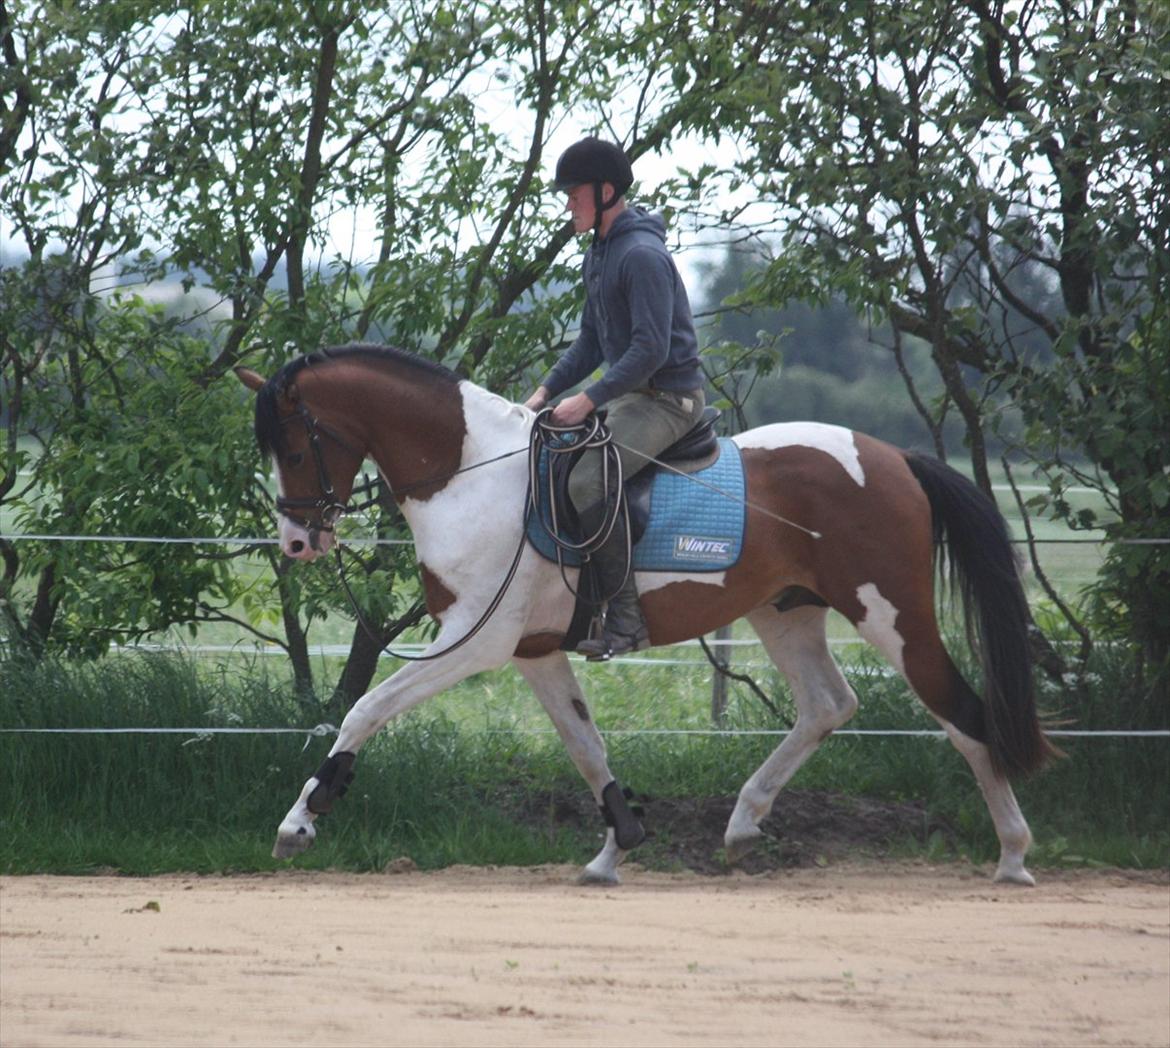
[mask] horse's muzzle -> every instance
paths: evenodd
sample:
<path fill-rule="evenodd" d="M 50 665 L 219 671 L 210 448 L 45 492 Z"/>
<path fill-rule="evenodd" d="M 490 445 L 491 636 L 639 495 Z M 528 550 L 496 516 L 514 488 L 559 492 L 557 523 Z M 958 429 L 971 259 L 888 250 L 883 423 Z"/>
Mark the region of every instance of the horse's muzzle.
<path fill-rule="evenodd" d="M 312 561 L 331 550 L 335 539 L 332 530 L 325 530 L 311 527 L 305 528 L 283 518 L 280 527 L 280 545 L 282 553 L 291 559 L 306 562 Z"/>

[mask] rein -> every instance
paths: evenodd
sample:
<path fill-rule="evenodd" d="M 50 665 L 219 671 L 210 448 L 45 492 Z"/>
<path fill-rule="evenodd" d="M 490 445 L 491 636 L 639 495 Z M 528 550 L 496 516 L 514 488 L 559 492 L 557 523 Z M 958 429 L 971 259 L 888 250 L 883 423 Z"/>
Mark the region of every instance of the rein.
<path fill-rule="evenodd" d="M 631 569 L 632 553 L 628 507 L 625 497 L 623 469 L 616 442 L 604 422 L 604 417 L 592 414 L 581 423 L 573 425 L 555 425 L 548 419 L 553 409 L 545 408 L 538 413 L 530 433 L 528 513 L 534 516 L 555 547 L 558 566 L 565 586 L 579 600 L 584 595 L 568 581 L 564 560 L 565 552 L 575 553 L 586 563 L 591 554 L 607 542 L 620 520 L 623 524 L 625 539 L 625 570 L 622 581 L 623 587 Z M 559 510 L 562 502 L 553 461 L 560 455 L 581 453 L 589 450 L 600 450 L 602 454 L 602 475 L 603 491 L 616 493 L 614 497 L 607 497 L 603 516 L 595 531 L 574 543 L 562 534 Z M 542 451 L 548 452 L 545 505 L 548 509 L 548 518 L 542 513 L 538 492 L 540 477 L 539 463 Z M 594 594 L 584 598 L 595 607 L 599 607 L 617 593 Z"/>
<path fill-rule="evenodd" d="M 338 499 L 326 466 L 321 446 L 323 436 L 329 437 L 360 459 L 364 456 L 340 435 L 320 422 L 302 403 L 298 402 L 297 413 L 282 420 L 283 425 L 298 418 L 304 423 L 317 469 L 321 495 L 317 498 L 288 498 L 277 495 L 275 503 L 278 513 L 309 532 L 311 548 L 319 549 L 318 540 L 321 532 L 335 533 L 336 522 L 345 514 L 363 510 L 379 502 L 378 496 L 373 496 L 360 503 L 343 502 Z M 527 498 L 519 543 L 506 576 L 485 611 L 465 635 L 441 651 L 425 654 L 408 654 L 392 650 L 383 642 L 366 620 L 346 576 L 339 538 L 334 545 L 338 575 L 358 622 L 366 634 L 385 653 L 404 661 L 430 661 L 441 657 L 461 647 L 479 633 L 502 601 L 516 574 L 525 547 L 529 511 Z M 525 450 L 520 449 L 454 470 L 443 476 L 428 479 L 391 492 L 396 495 L 508 458 Z M 319 510 L 320 522 L 316 524 L 293 514 L 288 510 Z M 376 489 L 378 480 L 367 478 L 355 491 L 365 493 Z"/>
<path fill-rule="evenodd" d="M 501 603 L 515 576 L 525 547 L 528 515 L 526 510 L 519 543 L 506 576 L 489 604 L 481 616 L 463 637 L 437 652 L 422 654 L 409 654 L 393 650 L 382 641 L 366 621 L 347 579 L 342 559 L 340 541 L 334 547 L 339 578 L 350 602 L 356 618 L 366 634 L 385 653 L 403 661 L 430 661 L 444 656 L 460 648 L 479 633 Z"/>

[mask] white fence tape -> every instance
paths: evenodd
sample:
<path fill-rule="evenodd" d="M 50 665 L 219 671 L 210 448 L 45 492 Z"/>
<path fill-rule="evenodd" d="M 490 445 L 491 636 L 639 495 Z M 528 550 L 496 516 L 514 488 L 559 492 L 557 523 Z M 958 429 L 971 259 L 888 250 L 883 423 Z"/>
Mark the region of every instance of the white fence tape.
<path fill-rule="evenodd" d="M 278 544 L 279 540 L 275 537 L 215 536 L 184 536 L 176 537 L 109 535 L 70 535 L 31 533 L 0 534 L 1 541 L 88 542 L 127 544 L 164 544 L 261 546 Z M 1039 538 L 1032 540 L 1038 545 L 1068 544 L 1157 545 L 1170 544 L 1170 538 L 1142 538 L 1110 540 L 1104 537 L 1091 538 Z M 383 539 L 354 537 L 342 539 L 343 544 L 358 547 L 406 545 L 413 545 L 411 539 Z M 1028 544 L 1027 538 L 1011 539 L 1014 544 Z"/>
<path fill-rule="evenodd" d="M 339 731 L 335 726 L 325 724 L 310 728 L 176 727 L 144 728 L 140 727 L 105 728 L 0 728 L 0 734 L 100 735 L 123 734 L 182 734 L 194 736 L 262 734 L 291 734 L 311 736 L 335 735 Z M 598 729 L 603 736 L 715 736 L 730 737 L 767 736 L 782 737 L 791 733 L 790 729 L 765 729 L 749 730 L 711 729 Z M 1091 738 L 1102 737 L 1125 738 L 1170 738 L 1170 730 L 1054 730 L 1045 732 L 1047 736 L 1057 738 Z M 945 731 L 928 729 L 840 729 L 831 733 L 835 736 L 881 737 L 924 737 L 946 739 Z M 557 735 L 555 728 L 543 729 L 469 729 L 467 734 L 490 735 Z"/>
<path fill-rule="evenodd" d="M 181 734 L 197 738 L 223 734 L 287 734 L 306 735 L 306 747 L 312 737 L 338 733 L 336 727 L 325 724 L 309 728 L 176 727 L 168 728 L 0 728 L 0 734 Z M 94 542 L 129 544 L 198 544 L 260 546 L 277 544 L 278 538 L 198 536 L 175 537 L 107 535 L 68 535 L 23 533 L 0 535 L 3 541 Z M 609 736 L 787 736 L 789 730 L 735 730 L 713 729 L 618 729 L 600 732 Z M 268 646 L 248 649 L 241 645 L 205 645 L 183 646 L 146 644 L 116 647 L 120 651 L 167 651 L 184 650 L 194 653 L 227 653 L 285 655 L 283 648 Z M 1170 738 L 1170 730 L 1058 730 L 1045 733 L 1051 737 Z M 927 737 L 943 739 L 947 736 L 941 730 L 845 729 L 832 733 L 841 736 Z M 699 667 L 709 665 L 705 660 L 680 660 L 627 656 L 611 661 L 615 664 Z M 475 734 L 553 735 L 554 729 L 472 729 Z M 411 540 L 349 538 L 343 541 L 351 546 L 409 545 Z M 1109 540 L 1102 538 L 1073 538 L 1065 539 L 1036 539 L 1037 544 L 1101 544 Z M 347 645 L 318 645 L 310 654 L 346 656 L 350 650 Z M 1170 544 L 1168 538 L 1116 539 L 1113 544 L 1148 545 Z M 759 641 L 711 638 L 707 645 L 728 647 L 756 645 Z M 847 638 L 832 638 L 830 645 L 853 645 L 861 642 Z M 403 643 L 400 650 L 422 650 L 427 645 Z M 699 641 L 687 641 L 674 646 L 698 646 Z M 749 662 L 742 668 L 755 668 Z M 1026 539 L 1012 540 L 1024 544 Z"/>

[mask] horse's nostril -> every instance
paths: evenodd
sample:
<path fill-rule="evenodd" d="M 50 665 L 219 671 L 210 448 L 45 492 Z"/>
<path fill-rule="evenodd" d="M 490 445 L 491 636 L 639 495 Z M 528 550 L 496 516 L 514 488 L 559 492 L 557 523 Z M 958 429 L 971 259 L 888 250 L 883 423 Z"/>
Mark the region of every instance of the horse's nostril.
<path fill-rule="evenodd" d="M 292 555 L 297 555 L 304 551 L 305 545 L 303 541 L 299 540 L 294 540 L 289 545 L 289 550 Z"/>

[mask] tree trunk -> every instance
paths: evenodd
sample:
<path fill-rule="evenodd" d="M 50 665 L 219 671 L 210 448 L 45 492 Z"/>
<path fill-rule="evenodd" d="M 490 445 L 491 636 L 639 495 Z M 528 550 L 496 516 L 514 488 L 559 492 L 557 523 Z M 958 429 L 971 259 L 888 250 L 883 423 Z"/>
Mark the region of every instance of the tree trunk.
<path fill-rule="evenodd" d="M 407 629 L 418 624 L 426 615 L 425 605 L 420 599 L 402 616 L 383 625 L 374 637 L 361 621 L 356 623 L 347 660 L 330 701 L 331 708 L 343 714 L 351 705 L 367 691 L 378 668 L 379 659 L 384 649 Z"/>
<path fill-rule="evenodd" d="M 42 569 L 39 577 L 34 604 L 24 632 L 25 641 L 30 651 L 38 658 L 44 653 L 61 599 L 54 594 L 56 579 L 56 562 L 51 562 Z"/>
<path fill-rule="evenodd" d="M 282 557 L 275 567 L 275 572 L 288 653 L 294 673 L 294 689 L 299 703 L 307 709 L 311 707 L 315 716 L 317 709 L 313 699 L 314 691 L 312 669 L 308 649 L 307 634 L 299 619 L 298 607 L 293 598 L 293 594 L 287 578 L 292 562 Z"/>
<path fill-rule="evenodd" d="M 383 646 L 358 622 L 355 626 L 347 659 L 330 701 L 330 707 L 340 714 L 345 712 L 356 700 L 368 690 L 376 670 Z"/>

